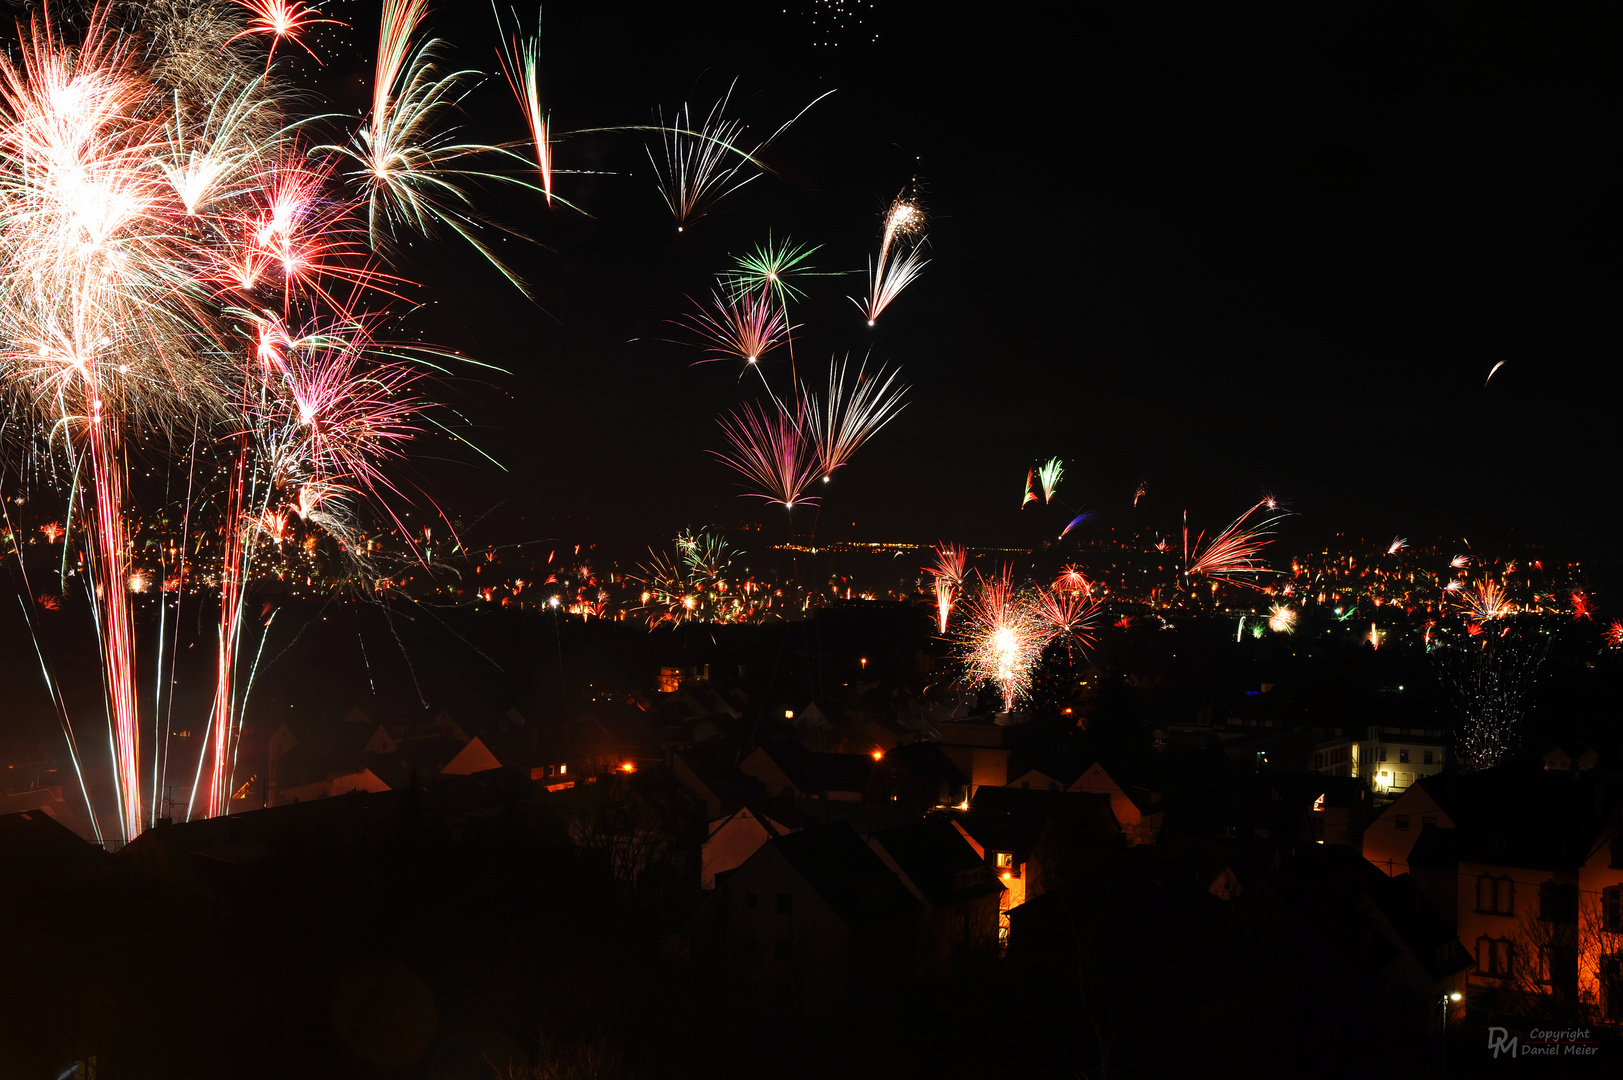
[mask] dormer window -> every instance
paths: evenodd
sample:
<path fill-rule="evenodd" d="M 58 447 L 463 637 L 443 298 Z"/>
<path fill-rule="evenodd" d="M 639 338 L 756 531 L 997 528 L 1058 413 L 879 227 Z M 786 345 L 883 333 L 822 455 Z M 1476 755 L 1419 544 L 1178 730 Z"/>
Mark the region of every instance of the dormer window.
<path fill-rule="evenodd" d="M 998 852 L 995 857 L 996 861 L 996 866 L 1001 870 L 1012 869 L 1014 863 L 1013 854 L 1006 852 Z"/>

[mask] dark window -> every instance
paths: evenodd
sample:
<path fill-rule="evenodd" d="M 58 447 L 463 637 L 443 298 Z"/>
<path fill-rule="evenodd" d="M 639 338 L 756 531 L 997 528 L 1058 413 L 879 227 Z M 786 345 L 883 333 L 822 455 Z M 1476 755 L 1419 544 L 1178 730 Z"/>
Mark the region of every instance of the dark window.
<path fill-rule="evenodd" d="M 1410 831 L 1410 815 L 1397 815 L 1395 818 L 1395 828 L 1399 831 Z"/>
<path fill-rule="evenodd" d="M 1434 764 L 1433 750 L 1426 750 L 1423 755 L 1423 763 L 1426 765 L 1430 765 Z"/>
<path fill-rule="evenodd" d="M 1540 898 L 1539 917 L 1541 921 L 1565 925 L 1577 925 L 1578 894 L 1577 887 L 1572 884 L 1552 882 L 1546 882 L 1540 886 Z"/>
<path fill-rule="evenodd" d="M 776 899 L 776 910 L 779 915 L 788 915 L 792 913 L 793 909 L 793 898 L 792 894 L 786 893 L 778 893 Z"/>
<path fill-rule="evenodd" d="M 1613 886 L 1602 891 L 1602 927 L 1604 931 L 1615 934 L 1623 933 L 1623 887 Z"/>
<path fill-rule="evenodd" d="M 1507 877 L 1497 877 L 1482 874 L 1477 880 L 1477 911 L 1481 913 L 1508 915 L 1514 914 L 1514 882 Z"/>
<path fill-rule="evenodd" d="M 787 960 L 791 958 L 792 954 L 792 943 L 790 938 L 786 937 L 780 937 L 775 942 L 775 958 L 779 960 Z"/>
<path fill-rule="evenodd" d="M 1408 748 L 1401 748 L 1399 752 L 1399 763 L 1409 763 L 1410 759 L 1410 756 Z"/>
<path fill-rule="evenodd" d="M 743 905 L 747 908 L 759 908 L 759 897 L 757 893 L 751 892 L 746 892 Z"/>
<path fill-rule="evenodd" d="M 1571 946 L 1548 946 L 1543 949 L 1544 977 L 1542 981 L 1556 988 L 1576 988 L 1578 971 L 1576 949 Z"/>
<path fill-rule="evenodd" d="M 1384 746 L 1379 748 L 1378 755 L 1379 761 L 1383 762 L 1387 761 L 1387 750 Z"/>
<path fill-rule="evenodd" d="M 1511 944 L 1508 940 L 1483 937 L 1477 940 L 1477 969 L 1480 974 L 1502 978 L 1512 975 L 1513 952 Z"/>

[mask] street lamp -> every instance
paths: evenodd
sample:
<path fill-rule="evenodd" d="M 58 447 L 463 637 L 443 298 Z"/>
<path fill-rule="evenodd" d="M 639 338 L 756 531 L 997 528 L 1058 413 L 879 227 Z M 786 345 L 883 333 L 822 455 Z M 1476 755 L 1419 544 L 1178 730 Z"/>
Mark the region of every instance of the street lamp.
<path fill-rule="evenodd" d="M 1442 1074 L 1446 1076 L 1448 1006 L 1452 1003 L 1459 1003 L 1462 999 L 1462 994 L 1457 990 L 1441 994 L 1439 1002 L 1442 1012 L 1442 1024 L 1440 1033 L 1442 1040 Z"/>

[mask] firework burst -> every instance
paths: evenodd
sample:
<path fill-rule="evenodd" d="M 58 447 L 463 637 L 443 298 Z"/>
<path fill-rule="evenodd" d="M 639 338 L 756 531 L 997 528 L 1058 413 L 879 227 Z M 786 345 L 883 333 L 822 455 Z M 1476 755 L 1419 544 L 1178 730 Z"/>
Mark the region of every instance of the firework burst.
<path fill-rule="evenodd" d="M 1054 638 L 1054 626 L 1042 618 L 1036 607 L 1017 591 L 1007 565 L 990 578 L 977 574 L 976 588 L 966 594 L 961 603 L 959 636 L 960 654 L 968 680 L 975 685 L 990 683 L 998 685 L 1005 711 L 1011 711 L 1030 689 L 1033 670 L 1046 645 Z"/>
<path fill-rule="evenodd" d="M 1503 587 L 1498 582 L 1484 581 L 1471 588 L 1458 590 L 1463 614 L 1472 622 L 1484 623 L 1505 618 L 1514 613 L 1516 609 Z"/>
<path fill-rule="evenodd" d="M 792 509 L 797 503 L 815 503 L 818 499 L 803 494 L 817 472 L 816 453 L 803 436 L 805 414 L 792 414 L 775 401 L 771 410 L 756 403 L 749 403 L 718 421 L 731 448 L 729 453 L 714 452 L 721 461 L 745 477 L 756 490 L 745 493 Z"/>
<path fill-rule="evenodd" d="M 263 35 L 271 40 L 266 62 L 267 70 L 273 60 L 276 47 L 284 40 L 297 45 L 320 64 L 319 58 L 302 40 L 303 34 L 313 26 L 324 24 L 347 26 L 339 20 L 322 17 L 314 7 L 299 0 L 231 0 L 234 4 L 247 10 L 251 15 L 244 30 L 230 40 L 253 35 Z"/>
<path fill-rule="evenodd" d="M 1197 537 L 1192 547 L 1189 540 L 1187 520 L 1184 529 L 1184 578 L 1199 576 L 1213 581 L 1259 589 L 1255 577 L 1272 572 L 1259 557 L 1271 534 L 1271 527 L 1283 520 L 1284 514 L 1260 517 L 1254 524 L 1250 523 L 1253 516 L 1264 510 L 1273 511 L 1277 504 L 1270 498 L 1260 501 L 1232 522 L 1219 534 L 1203 546 L 1204 532 Z"/>
<path fill-rule="evenodd" d="M 718 295 L 712 297 L 712 310 L 701 307 L 681 322 L 700 336 L 707 354 L 699 363 L 734 359 L 741 360 L 748 366 L 757 365 L 764 356 L 782 342 L 794 328 L 787 326 L 782 307 L 773 303 L 770 293 L 763 289 L 729 298 Z"/>
<path fill-rule="evenodd" d="M 933 586 L 936 602 L 939 632 L 944 635 L 947 631 L 949 617 L 962 588 L 968 560 L 967 550 L 961 546 L 944 542 L 937 544 L 935 565 L 925 568 L 934 578 Z"/>
<path fill-rule="evenodd" d="M 1059 458 L 1052 458 L 1037 469 L 1037 478 L 1041 487 L 1045 504 L 1052 502 L 1053 496 L 1063 476 L 1063 464 Z"/>
<path fill-rule="evenodd" d="M 1273 605 L 1270 611 L 1268 626 L 1273 632 L 1288 634 L 1294 633 L 1297 616 L 1296 611 L 1287 605 Z"/>
<path fill-rule="evenodd" d="M 849 391 L 846 380 L 848 361 L 831 363 L 826 397 L 820 400 L 814 395 L 805 396 L 807 424 L 815 455 L 815 469 L 827 483 L 835 470 L 847 462 L 863 444 L 903 409 L 907 385 L 892 387 L 898 372 L 887 375 L 883 367 L 872 377 L 866 377 L 865 366 L 861 364 Z"/>

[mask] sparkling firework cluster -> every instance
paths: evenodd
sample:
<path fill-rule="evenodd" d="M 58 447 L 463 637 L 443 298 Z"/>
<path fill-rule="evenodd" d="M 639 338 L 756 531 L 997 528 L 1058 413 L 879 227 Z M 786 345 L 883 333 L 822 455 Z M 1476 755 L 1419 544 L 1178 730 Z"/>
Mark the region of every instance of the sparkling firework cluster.
<path fill-rule="evenodd" d="M 1102 605 L 1091 597 L 1084 581 L 1074 588 L 1075 578 L 1067 572 L 1053 587 L 1021 588 L 1014 582 L 1011 569 L 1005 566 L 989 577 L 976 573 L 973 588 L 966 592 L 960 605 L 957 642 L 967 681 L 972 685 L 995 684 L 1000 694 L 1004 711 L 1012 711 L 1030 690 L 1033 674 L 1046 649 L 1059 642 L 1069 648 L 1095 644 L 1091 632 Z"/>
<path fill-rule="evenodd" d="M 192 479 L 200 460 L 222 462 L 223 491 L 209 493 L 210 520 L 186 505 L 179 542 L 165 552 L 158 573 L 162 619 L 177 623 L 184 585 L 205 579 L 218 585 L 216 687 L 186 812 L 217 816 L 228 809 L 244 702 L 254 677 L 239 664 L 250 571 L 262 553 L 320 533 L 360 560 L 374 545 L 362 541 L 358 514 L 369 505 L 397 523 L 389 465 L 431 421 L 422 388 L 429 357 L 377 340 L 400 281 L 382 269 L 400 232 L 448 231 L 465 239 L 523 288 L 484 244 L 465 181 L 491 176 L 552 196 L 549 135 L 537 92 L 535 44 L 514 42 L 506 65 L 533 140 L 540 181 L 475 171 L 472 160 L 526 161 L 507 149 L 459 141 L 452 112 L 478 73 L 440 69 L 443 44 L 422 33 L 428 0 L 384 0 L 370 108 L 353 123 L 295 112 L 302 97 L 280 76 L 276 56 L 318 26 L 343 26 L 307 3 L 278 0 L 154 0 L 98 7 L 71 21 L 45 5 L 18 29 L 18 45 L 0 63 L 0 383 L 7 396 L 10 460 L 70 492 L 62 538 L 84 545 L 84 582 L 96 617 L 112 752 L 118 840 L 132 839 L 160 811 L 152 792 L 171 786 L 167 737 L 175 638 L 160 626 L 151 743 L 145 742 L 136 682 L 136 632 L 130 597 L 152 587 L 153 575 L 134 563 L 128 471 L 131 451 L 179 459 Z M 83 775 L 80 742 L 52 684 L 75 767 Z M 220 536 L 208 568 L 196 565 L 204 533 Z M 318 129 L 336 137 L 316 145 Z"/>

